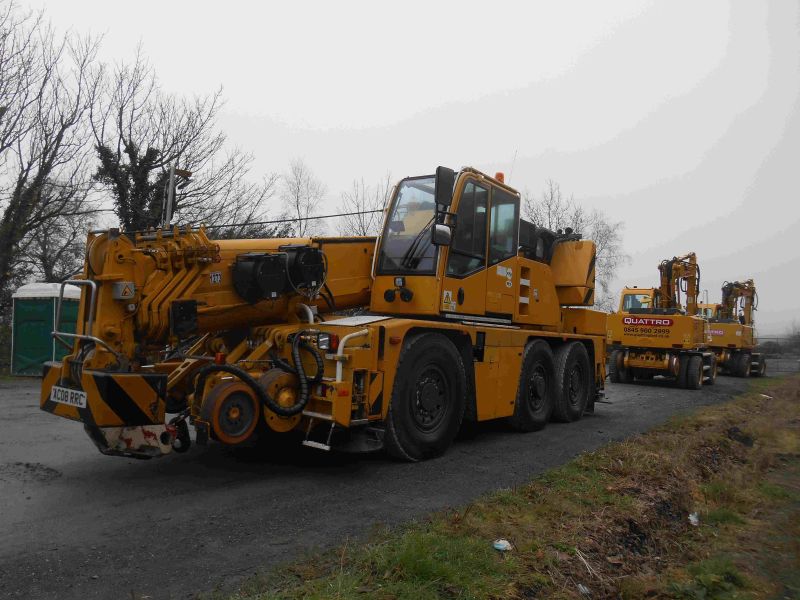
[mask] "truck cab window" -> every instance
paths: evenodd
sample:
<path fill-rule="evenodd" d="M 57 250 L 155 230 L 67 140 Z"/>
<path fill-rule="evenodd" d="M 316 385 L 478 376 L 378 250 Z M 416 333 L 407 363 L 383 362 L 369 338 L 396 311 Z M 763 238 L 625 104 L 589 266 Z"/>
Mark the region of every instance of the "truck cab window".
<path fill-rule="evenodd" d="M 491 207 L 491 222 L 490 227 L 489 250 L 490 266 L 517 255 L 518 240 L 519 202 L 517 197 L 500 189 L 494 188 Z"/>
<path fill-rule="evenodd" d="M 646 309 L 651 308 L 651 296 L 644 294 L 625 294 L 623 305 L 623 310 L 640 309 Z"/>

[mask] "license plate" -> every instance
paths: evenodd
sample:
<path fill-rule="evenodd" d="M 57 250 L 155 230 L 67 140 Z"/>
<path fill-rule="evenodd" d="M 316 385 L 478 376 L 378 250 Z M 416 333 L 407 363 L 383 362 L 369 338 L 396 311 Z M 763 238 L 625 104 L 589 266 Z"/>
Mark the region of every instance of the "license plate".
<path fill-rule="evenodd" d="M 86 408 L 87 402 L 87 396 L 85 392 L 57 386 L 52 386 L 50 397 L 51 401 L 63 404 L 80 408 Z"/>

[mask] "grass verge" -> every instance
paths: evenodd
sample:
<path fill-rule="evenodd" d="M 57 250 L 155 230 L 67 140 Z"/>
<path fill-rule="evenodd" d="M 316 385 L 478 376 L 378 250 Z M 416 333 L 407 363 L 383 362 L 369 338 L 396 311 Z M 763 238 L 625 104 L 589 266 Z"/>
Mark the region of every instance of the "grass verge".
<path fill-rule="evenodd" d="M 374 598 L 397 599 L 454 598 L 677 598 L 681 599 L 800 598 L 800 376 L 779 380 L 754 380 L 749 392 L 726 404 L 699 410 L 640 436 L 587 453 L 523 486 L 484 497 L 459 511 L 438 514 L 425 521 L 375 535 L 369 542 L 350 545 L 288 565 L 270 574 L 247 581 L 229 600 L 284 598 Z M 495 538 L 506 538 L 514 545 L 511 551 L 500 553 L 491 546 Z"/>

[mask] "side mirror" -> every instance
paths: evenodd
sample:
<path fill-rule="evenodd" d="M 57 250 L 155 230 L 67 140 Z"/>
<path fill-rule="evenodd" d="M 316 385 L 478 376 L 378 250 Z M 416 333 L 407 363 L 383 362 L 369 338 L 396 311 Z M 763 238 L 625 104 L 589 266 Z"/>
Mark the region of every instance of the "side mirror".
<path fill-rule="evenodd" d="M 455 182 L 455 172 L 451 169 L 441 166 L 436 168 L 435 183 L 435 200 L 438 205 L 447 208 L 452 204 L 453 189 Z"/>
<path fill-rule="evenodd" d="M 452 231 L 449 225 L 437 223 L 432 226 L 432 236 L 431 240 L 433 245 L 438 246 L 448 246 L 451 244 L 452 236 Z"/>

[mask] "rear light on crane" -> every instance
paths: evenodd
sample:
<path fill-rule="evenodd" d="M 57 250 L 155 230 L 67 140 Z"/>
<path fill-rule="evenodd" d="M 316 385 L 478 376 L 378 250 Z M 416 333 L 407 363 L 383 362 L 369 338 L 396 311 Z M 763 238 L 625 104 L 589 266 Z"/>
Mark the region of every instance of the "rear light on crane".
<path fill-rule="evenodd" d="M 317 347 L 322 350 L 333 352 L 338 350 L 340 340 L 338 335 L 324 332 L 320 332 L 317 337 Z"/>

